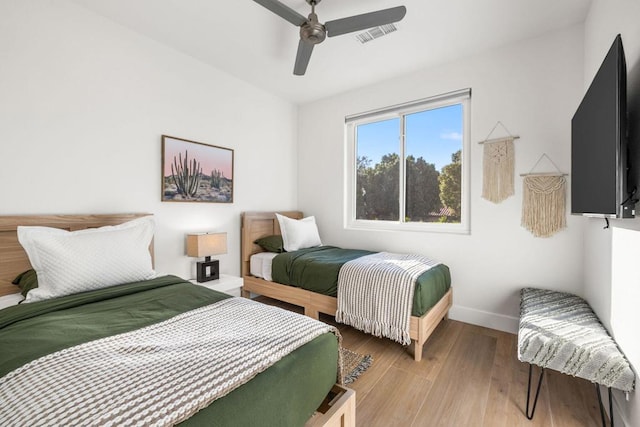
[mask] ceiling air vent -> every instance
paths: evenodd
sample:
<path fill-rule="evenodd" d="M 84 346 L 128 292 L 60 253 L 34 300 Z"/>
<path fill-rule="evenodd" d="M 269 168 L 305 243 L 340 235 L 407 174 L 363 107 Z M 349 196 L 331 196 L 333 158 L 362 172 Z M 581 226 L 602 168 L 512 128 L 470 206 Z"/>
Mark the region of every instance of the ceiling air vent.
<path fill-rule="evenodd" d="M 393 32 L 397 30 L 397 27 L 392 23 L 371 28 L 363 32 L 356 35 L 356 39 L 363 44 Z"/>

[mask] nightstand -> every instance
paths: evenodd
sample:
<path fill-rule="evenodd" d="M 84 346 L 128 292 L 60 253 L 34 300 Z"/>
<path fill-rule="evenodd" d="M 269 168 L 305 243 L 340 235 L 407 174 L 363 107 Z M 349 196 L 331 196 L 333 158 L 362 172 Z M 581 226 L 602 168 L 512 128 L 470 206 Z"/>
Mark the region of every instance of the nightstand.
<path fill-rule="evenodd" d="M 223 274 L 220 274 L 220 278 L 216 280 L 209 281 L 200 283 L 195 279 L 189 279 L 192 283 L 200 286 L 204 286 L 217 291 L 229 294 L 230 295 L 239 297 L 242 285 L 243 285 L 243 281 L 241 277 Z"/>

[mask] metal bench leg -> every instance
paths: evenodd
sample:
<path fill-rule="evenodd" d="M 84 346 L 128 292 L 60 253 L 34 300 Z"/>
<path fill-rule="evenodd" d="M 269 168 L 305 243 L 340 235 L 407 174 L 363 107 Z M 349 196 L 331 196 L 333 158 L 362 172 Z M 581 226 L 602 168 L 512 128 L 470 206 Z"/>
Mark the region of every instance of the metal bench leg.
<path fill-rule="evenodd" d="M 530 415 L 529 413 L 530 401 L 532 373 L 532 364 L 529 364 L 528 390 L 527 391 L 526 415 L 529 420 L 533 418 L 535 411 L 543 378 L 544 372 L 544 368 L 541 368 L 541 370 L 536 392 L 531 411 Z"/>
<path fill-rule="evenodd" d="M 604 406 L 602 402 L 602 398 L 599 384 L 596 383 L 595 385 L 597 393 L 599 405 L 601 415 L 602 427 L 606 427 L 606 417 L 605 415 Z M 609 408 L 610 426 L 614 427 L 613 411 L 612 398 L 612 392 L 610 386 L 608 389 Z"/>

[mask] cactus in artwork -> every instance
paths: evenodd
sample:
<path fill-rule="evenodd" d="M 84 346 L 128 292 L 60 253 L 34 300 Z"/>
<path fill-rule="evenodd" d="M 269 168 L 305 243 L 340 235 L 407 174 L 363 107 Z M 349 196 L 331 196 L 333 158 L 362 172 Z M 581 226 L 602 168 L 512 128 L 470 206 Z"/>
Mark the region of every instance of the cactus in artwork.
<path fill-rule="evenodd" d="M 190 163 L 188 159 L 188 151 L 185 149 L 185 157 L 183 162 L 181 154 L 179 152 L 178 159 L 174 156 L 172 166 L 171 164 L 172 178 L 179 193 L 185 197 L 190 198 L 195 197 L 200 184 L 202 169 L 201 171 L 200 163 L 193 159 Z"/>
<path fill-rule="evenodd" d="M 217 169 L 211 171 L 211 178 L 210 183 L 211 181 L 211 187 L 219 190 L 221 188 L 222 180 L 223 177 L 222 172 Z"/>

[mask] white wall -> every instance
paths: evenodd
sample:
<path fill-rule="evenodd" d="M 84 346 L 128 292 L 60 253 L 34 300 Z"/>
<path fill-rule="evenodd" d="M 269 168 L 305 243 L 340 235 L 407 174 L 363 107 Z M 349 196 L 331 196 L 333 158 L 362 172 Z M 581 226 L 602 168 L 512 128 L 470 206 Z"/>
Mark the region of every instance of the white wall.
<path fill-rule="evenodd" d="M 603 230 L 603 220 L 585 219 L 584 273 L 585 281 L 585 296 L 635 368 L 640 370 L 640 340 L 638 336 L 639 319 L 637 313 L 640 306 L 640 277 L 637 269 L 640 250 L 640 218 L 611 221 L 611 229 Z M 640 3 L 636 0 L 594 0 L 585 24 L 585 40 L 584 89 L 588 87 L 616 35 L 621 33 L 627 61 L 630 138 L 640 148 L 640 26 L 637 19 L 640 14 Z M 628 426 L 640 426 L 640 393 L 632 393 L 629 403 L 625 400 L 621 393 L 614 393 L 614 399 L 618 414 Z M 635 158 L 635 164 L 640 168 L 640 158 Z"/>
<path fill-rule="evenodd" d="M 184 256 L 184 233 L 191 231 L 213 230 L 228 232 L 228 254 L 219 257 L 222 272 L 239 275 L 239 215 L 245 210 L 290 209 L 296 207 L 296 166 L 297 107 L 224 73 L 117 25 L 65 0 L 8 0 L 0 2 L 0 178 L 2 185 L 0 214 L 149 212 L 155 214 L 157 225 L 155 245 L 157 270 L 195 278 L 195 260 Z M 234 204 L 160 203 L 160 166 L 162 133 L 235 149 Z"/>
<path fill-rule="evenodd" d="M 544 152 L 565 172 L 570 170 L 570 121 L 582 93 L 583 59 L 583 26 L 576 27 L 495 50 L 437 68 L 431 68 L 337 96 L 301 106 L 299 113 L 298 193 L 299 209 L 316 216 L 324 243 L 342 246 L 424 254 L 441 260 L 451 267 L 454 290 L 454 305 L 451 318 L 515 332 L 519 313 L 519 289 L 529 285 L 582 293 L 582 226 L 580 218 L 568 217 L 568 228 L 550 238 L 535 238 L 520 225 L 522 195 L 521 178 L 516 177 L 516 195 L 497 205 L 481 198 L 482 145 L 478 145 L 499 119 L 512 132 L 521 136 L 516 142 L 516 174 L 528 172 Z M 472 88 L 471 113 L 471 235 L 418 232 L 395 232 L 346 230 L 342 227 L 344 167 L 344 116 L 430 96 L 468 87 Z"/>
<path fill-rule="evenodd" d="M 156 262 L 158 270 L 192 278 L 194 261 L 184 255 L 184 234 L 189 231 L 212 230 L 229 232 L 229 254 L 220 256 L 222 272 L 239 275 L 239 215 L 242 211 L 298 208 L 317 216 L 324 242 L 343 246 L 421 253 L 439 258 L 452 268 L 456 296 L 451 317 L 513 332 L 518 316 L 518 290 L 527 284 L 584 294 L 635 366 L 640 366 L 640 343 L 636 334 L 640 284 L 635 267 L 640 240 L 640 220 L 613 221 L 611 230 L 602 230 L 602 221 L 568 217 L 568 228 L 550 239 L 536 239 L 520 227 L 521 185 L 517 178 L 516 195 L 498 206 L 481 199 L 481 147 L 477 144 L 499 119 L 522 138 L 516 142 L 516 173 L 526 172 L 544 151 L 565 171 L 570 171 L 569 120 L 614 37 L 620 31 L 627 54 L 632 121 L 637 136 L 640 123 L 640 4 L 635 0 L 594 0 L 584 30 L 581 26 L 509 46 L 438 68 L 422 71 L 300 107 L 299 119 L 295 106 L 202 63 L 119 26 L 65 0 L 5 0 L 0 5 L 0 180 L 3 184 L 0 214 L 151 212 L 157 217 Z M 471 235 L 349 231 L 342 229 L 344 136 L 343 121 L 346 115 L 464 88 L 472 87 Z M 160 134 L 167 134 L 235 149 L 235 200 L 232 204 L 160 203 Z M 640 399 L 636 393 L 628 404 L 618 394 L 615 399 L 628 426 L 640 424 Z"/>

